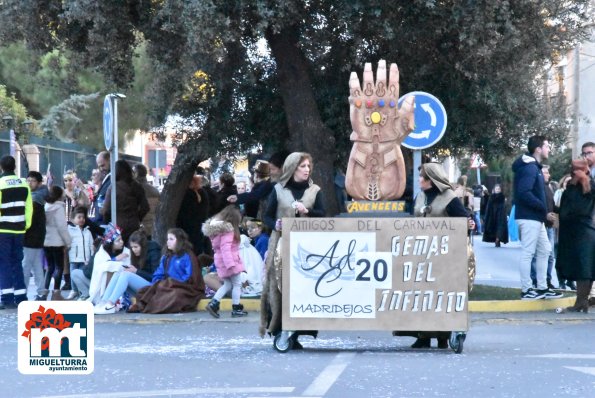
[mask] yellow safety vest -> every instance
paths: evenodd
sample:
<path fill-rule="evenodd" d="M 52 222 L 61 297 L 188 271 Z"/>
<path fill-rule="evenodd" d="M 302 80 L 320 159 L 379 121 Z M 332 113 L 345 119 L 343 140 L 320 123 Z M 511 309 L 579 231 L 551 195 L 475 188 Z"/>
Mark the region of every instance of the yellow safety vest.
<path fill-rule="evenodd" d="M 31 195 L 29 187 L 25 180 L 20 178 L 15 175 L 5 175 L 0 178 L 0 233 L 24 234 L 31 225 L 32 219 L 33 208 Z"/>

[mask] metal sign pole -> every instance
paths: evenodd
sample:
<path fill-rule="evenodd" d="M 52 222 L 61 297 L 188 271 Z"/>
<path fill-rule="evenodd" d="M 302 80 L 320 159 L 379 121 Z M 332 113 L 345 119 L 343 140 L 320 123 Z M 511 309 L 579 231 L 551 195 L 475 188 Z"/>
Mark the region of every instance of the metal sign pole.
<path fill-rule="evenodd" d="M 116 173 L 115 164 L 118 159 L 118 129 L 117 125 L 118 121 L 118 113 L 117 108 L 118 102 L 116 96 L 112 95 L 111 98 L 113 102 L 113 108 L 114 112 L 113 121 L 113 143 L 111 152 L 110 156 L 111 170 L 111 221 L 113 225 L 117 226 L 117 203 L 116 199 L 117 195 L 116 178 Z"/>
<path fill-rule="evenodd" d="M 414 150 L 413 153 L 413 198 L 415 198 L 420 191 L 419 176 L 420 172 L 419 169 L 422 163 L 421 160 L 421 150 Z"/>
<path fill-rule="evenodd" d="M 117 225 L 117 205 L 116 168 L 115 164 L 118 159 L 119 152 L 118 143 L 118 99 L 127 98 L 122 94 L 117 93 L 113 94 L 109 94 L 109 100 L 113 102 L 113 114 L 111 127 L 111 131 L 110 154 L 110 166 L 111 174 L 110 178 L 111 184 L 111 220 L 112 224 Z M 106 137 L 106 146 L 109 139 L 109 137 Z"/>

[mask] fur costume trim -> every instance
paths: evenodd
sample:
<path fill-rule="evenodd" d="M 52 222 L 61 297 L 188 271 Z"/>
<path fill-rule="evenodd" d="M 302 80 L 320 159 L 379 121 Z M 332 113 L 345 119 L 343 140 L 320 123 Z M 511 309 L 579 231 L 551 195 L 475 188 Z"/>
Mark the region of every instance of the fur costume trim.
<path fill-rule="evenodd" d="M 209 219 L 203 224 L 202 229 L 203 234 L 208 237 L 212 237 L 218 235 L 235 231 L 231 223 L 225 221 L 213 219 Z"/>

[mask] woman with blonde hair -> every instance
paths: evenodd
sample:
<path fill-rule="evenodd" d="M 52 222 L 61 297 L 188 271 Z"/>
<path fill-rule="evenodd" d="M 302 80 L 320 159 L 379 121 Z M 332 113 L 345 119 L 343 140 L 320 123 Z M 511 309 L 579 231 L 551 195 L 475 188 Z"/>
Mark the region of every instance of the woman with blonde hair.
<path fill-rule="evenodd" d="M 76 173 L 72 170 L 68 170 L 63 174 L 65 210 L 66 221 L 71 221 L 73 210 L 78 207 L 82 207 L 89 208 L 90 200 L 87 195 L 86 190 L 82 181 L 78 179 Z"/>
<path fill-rule="evenodd" d="M 311 178 L 313 165 L 311 154 L 300 152 L 294 152 L 289 155 L 284 162 L 281 176 L 270 195 L 264 217 L 265 224 L 273 231 L 270 238 L 268 254 L 266 261 L 266 272 L 265 283 L 261 300 L 261 323 L 259 331 L 262 337 L 266 331 L 272 335 L 276 335 L 282 330 L 281 319 L 281 303 L 282 295 L 280 284 L 281 261 L 278 252 L 282 228 L 282 218 L 325 217 L 325 211 L 322 193 L 319 186 L 313 183 Z M 303 334 L 316 335 L 316 331 L 299 331 L 294 344 L 294 348 L 302 347 L 297 340 L 298 336 Z"/>

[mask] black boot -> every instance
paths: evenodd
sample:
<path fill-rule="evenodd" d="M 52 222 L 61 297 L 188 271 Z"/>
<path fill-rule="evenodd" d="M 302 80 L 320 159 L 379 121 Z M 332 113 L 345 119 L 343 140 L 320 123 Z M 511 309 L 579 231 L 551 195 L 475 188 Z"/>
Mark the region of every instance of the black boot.
<path fill-rule="evenodd" d="M 206 307 L 206 309 L 213 317 L 218 318 L 220 317 L 219 313 L 219 309 L 220 305 L 219 301 L 215 299 L 212 299 Z"/>
<path fill-rule="evenodd" d="M 72 290 L 71 283 L 71 279 L 70 274 L 65 274 L 64 273 L 63 278 L 65 282 L 64 286 L 60 289 L 63 291 Z"/>
<path fill-rule="evenodd" d="M 243 317 L 247 315 L 248 314 L 245 310 L 244 312 L 244 308 L 242 304 L 238 304 L 236 305 L 232 305 L 232 311 L 231 316 L 234 317 Z"/>
<path fill-rule="evenodd" d="M 577 286 L 577 293 L 576 300 L 574 305 L 566 308 L 566 311 L 571 312 L 580 312 L 589 313 L 589 293 L 591 289 L 592 282 L 588 280 L 580 280 L 576 282 Z"/>
<path fill-rule="evenodd" d="M 430 348 L 431 339 L 429 338 L 423 338 L 419 337 L 412 345 L 411 348 Z"/>

